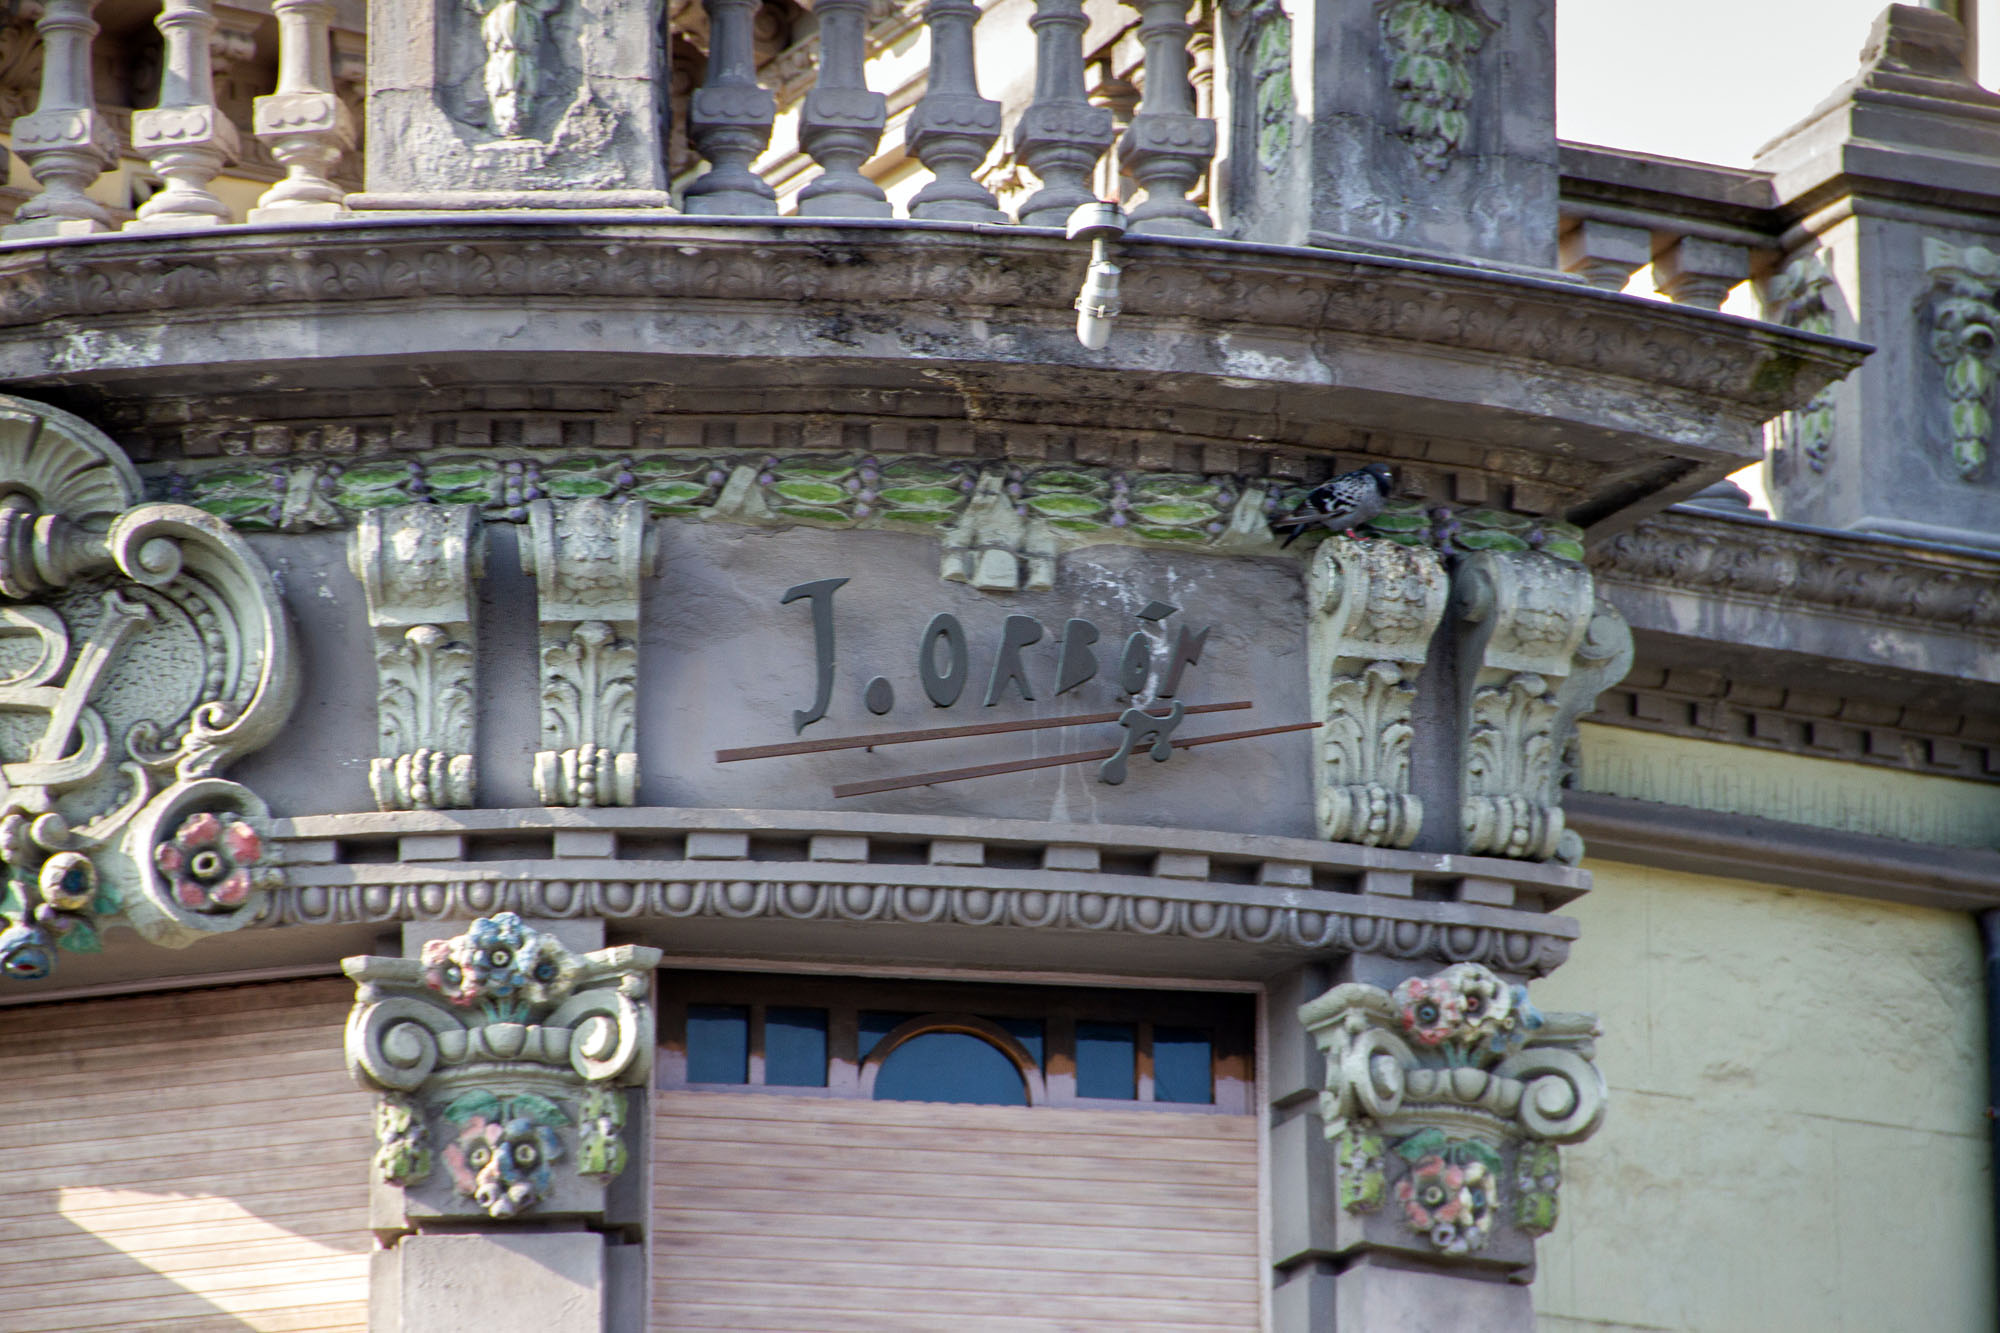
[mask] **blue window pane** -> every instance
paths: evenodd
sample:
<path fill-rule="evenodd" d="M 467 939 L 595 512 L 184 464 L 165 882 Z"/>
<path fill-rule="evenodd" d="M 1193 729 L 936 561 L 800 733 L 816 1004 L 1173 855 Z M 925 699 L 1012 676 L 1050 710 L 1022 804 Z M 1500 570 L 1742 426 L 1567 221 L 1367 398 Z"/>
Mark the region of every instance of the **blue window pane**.
<path fill-rule="evenodd" d="M 1041 1019 L 1001 1018 L 993 1021 L 1022 1045 L 1037 1068 L 1045 1068 L 1044 1055 L 1044 1025 Z"/>
<path fill-rule="evenodd" d="M 690 1005 L 687 1022 L 688 1080 L 692 1083 L 746 1084 L 748 1075 L 749 1029 L 749 1009 L 742 1006 Z"/>
<path fill-rule="evenodd" d="M 1206 1030 L 1189 1028 L 1155 1027 L 1153 1039 L 1154 1099 L 1159 1102 L 1209 1104 L 1213 1102 L 1211 1040 Z"/>
<path fill-rule="evenodd" d="M 765 1066 L 765 1084 L 770 1085 L 804 1087 L 824 1087 L 827 1083 L 827 1013 L 824 1009 L 771 1007 L 766 1010 L 764 1034 Z"/>
<path fill-rule="evenodd" d="M 875 1099 L 1023 1106 L 1027 1104 L 1026 1086 L 1012 1059 L 984 1039 L 964 1033 L 930 1032 L 915 1036 L 892 1051 L 879 1067 L 874 1092 Z"/>
<path fill-rule="evenodd" d="M 862 1011 L 858 1019 L 858 1057 L 864 1060 L 888 1033 L 914 1017 L 914 1014 L 903 1012 Z"/>
<path fill-rule="evenodd" d="M 1136 1098 L 1136 1027 L 1131 1024 L 1079 1022 L 1076 1029 L 1077 1095 L 1086 1098 L 1131 1100 Z"/>

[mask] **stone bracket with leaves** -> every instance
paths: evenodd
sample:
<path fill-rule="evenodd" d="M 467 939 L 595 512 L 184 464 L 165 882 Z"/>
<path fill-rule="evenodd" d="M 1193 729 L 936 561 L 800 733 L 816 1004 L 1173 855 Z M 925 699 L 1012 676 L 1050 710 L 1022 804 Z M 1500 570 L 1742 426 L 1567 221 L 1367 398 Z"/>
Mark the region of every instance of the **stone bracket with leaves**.
<path fill-rule="evenodd" d="M 1602 1123 L 1608 1093 L 1593 1060 L 1597 1024 L 1591 1015 L 1537 1012 L 1525 990 L 1480 964 L 1460 963 L 1428 977 L 1410 977 L 1391 990 L 1360 983 L 1343 984 L 1300 1008 L 1300 1017 L 1326 1058 L 1320 1117 L 1333 1148 L 1336 1196 L 1343 1212 L 1361 1221 L 1369 1245 L 1424 1255 L 1526 1260 L 1525 1246 L 1501 1239 L 1514 1234 L 1529 1241 L 1553 1228 L 1557 1217 L 1560 1164 L 1557 1145 L 1588 1139 Z"/>
<path fill-rule="evenodd" d="M 541 748 L 534 758 L 534 785 L 544 804 L 554 806 L 628 806 L 636 803 L 638 787 L 637 725 L 638 623 L 641 582 L 652 574 L 657 556 L 647 526 L 647 506 L 640 500 L 583 499 L 571 501 L 538 500 L 527 506 L 528 534 L 520 549 L 523 570 L 536 578 L 539 604 Z"/>
<path fill-rule="evenodd" d="M 1407 848 L 1420 830 L 1422 803 L 1410 790 L 1411 719 L 1417 676 L 1449 597 L 1443 564 L 1433 551 L 1382 541 L 1360 541 L 1334 536 L 1320 543 L 1309 559 L 1307 573 L 1308 645 L 1315 719 L 1321 721 L 1314 774 L 1319 831 L 1327 840 Z"/>
<path fill-rule="evenodd" d="M 1484 551 L 1464 559 L 1455 573 L 1454 590 L 1460 637 L 1461 801 L 1464 848 L 1468 853 L 1547 861 L 1562 851 L 1581 856 L 1580 842 L 1565 839 L 1558 766 L 1567 741 L 1559 729 L 1563 689 L 1596 610 L 1590 573 L 1584 567 L 1536 553 Z"/>
<path fill-rule="evenodd" d="M 1828 296 L 1837 290 L 1823 250 L 1809 248 L 1792 257 L 1763 287 L 1764 313 L 1768 320 L 1806 332 L 1829 336 L 1835 333 L 1834 311 Z M 1822 388 L 1806 405 L 1775 418 L 1767 428 L 1774 468 L 1790 469 L 1801 463 L 1814 475 L 1825 472 L 1832 448 L 1835 419 L 1835 387 Z"/>
<path fill-rule="evenodd" d="M 247 923 L 281 874 L 266 856 L 263 801 L 220 774 L 231 762 L 273 740 L 290 713 L 299 683 L 291 631 L 268 569 L 224 520 L 182 504 L 143 503 L 138 476 L 118 446 L 85 421 L 40 404 L 0 397 L 0 857 L 6 876 L 0 895 L 0 972 L 27 980 L 48 975 L 60 950 L 92 952 L 107 921 L 123 920 L 160 945 L 180 946 Z"/>
<path fill-rule="evenodd" d="M 484 547 L 478 508 L 471 505 L 411 505 L 363 512 L 350 547 L 350 566 L 363 588 L 375 641 L 379 757 L 370 763 L 369 784 L 380 809 L 391 810 L 471 807 L 475 797 L 476 642 L 474 582 L 483 574 Z"/>
<path fill-rule="evenodd" d="M 1983 478 L 1993 431 L 1992 393 L 2000 362 L 2000 254 L 1979 245 L 1961 247 L 1934 238 L 1925 240 L 1925 266 L 1932 283 L 1930 298 L 1930 352 L 1944 372 L 1951 460 L 1959 475 L 1968 481 Z"/>
<path fill-rule="evenodd" d="M 426 942 L 419 958 L 354 957 L 342 964 L 358 988 L 345 1039 L 348 1068 L 362 1085 L 378 1093 L 376 1174 L 393 1192 L 391 1229 L 425 1219 L 587 1216 L 604 1213 L 606 1183 L 621 1173 L 629 1156 L 623 1137 L 630 1088 L 645 1084 L 654 1045 L 649 987 L 659 950 L 627 945 L 579 954 L 511 911 L 477 919 L 459 936 Z"/>

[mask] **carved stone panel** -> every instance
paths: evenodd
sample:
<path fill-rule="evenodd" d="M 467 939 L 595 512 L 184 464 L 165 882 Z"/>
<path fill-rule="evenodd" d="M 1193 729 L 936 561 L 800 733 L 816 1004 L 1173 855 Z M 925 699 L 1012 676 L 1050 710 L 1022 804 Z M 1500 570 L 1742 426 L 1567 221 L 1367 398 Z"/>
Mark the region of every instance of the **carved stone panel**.
<path fill-rule="evenodd" d="M 273 583 L 262 562 L 222 519 L 184 505 L 139 503 L 138 478 L 118 447 L 82 420 L 26 400 L 0 397 L 0 858 L 7 876 L 0 898 L 0 970 L 15 978 L 38 979 L 54 968 L 57 950 L 95 952 L 104 922 L 119 916 L 155 942 L 175 946 L 246 923 L 278 876 L 264 852 L 264 805 L 253 793 L 218 776 L 230 762 L 272 740 L 290 712 L 297 685 L 291 634 Z"/>
<path fill-rule="evenodd" d="M 533 760 L 537 794 L 549 806 L 634 805 L 638 790 L 637 719 L 639 582 L 653 572 L 654 552 L 647 530 L 645 502 L 586 499 L 566 502 L 536 501 L 528 507 L 529 533 L 520 550 L 524 571 L 536 577 L 539 597 L 541 685 L 540 704 L 542 746 Z"/>
<path fill-rule="evenodd" d="M 380 756 L 370 765 L 370 788 L 382 810 L 470 807 L 474 802 L 475 644 L 473 583 L 483 571 L 484 548 L 477 506 L 414 505 L 365 512 L 356 526 L 349 562 L 364 589 L 375 645 Z"/>
<path fill-rule="evenodd" d="M 1318 733 L 1315 785 L 1319 831 L 1328 840 L 1397 847 L 1409 847 L 1420 829 L 1423 806 L 1410 789 L 1411 718 L 1417 674 L 1447 603 L 1448 586 L 1442 563 L 1433 551 L 1380 540 L 1355 541 L 1337 536 L 1318 544 L 1308 566 L 1309 647 L 1315 717 L 1324 724 Z"/>

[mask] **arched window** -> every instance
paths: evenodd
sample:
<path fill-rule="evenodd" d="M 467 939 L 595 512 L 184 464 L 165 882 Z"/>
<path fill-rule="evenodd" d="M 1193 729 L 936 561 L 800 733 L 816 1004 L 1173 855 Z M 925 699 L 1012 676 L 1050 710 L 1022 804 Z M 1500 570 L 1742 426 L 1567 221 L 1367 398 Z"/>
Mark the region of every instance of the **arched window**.
<path fill-rule="evenodd" d="M 877 1100 L 920 1101 L 1025 1106 L 1045 1100 L 1040 1061 L 1012 1035 L 991 1021 L 966 1015 L 933 1014 L 914 1018 L 893 1029 L 869 1052 L 861 1071 L 861 1095 Z"/>

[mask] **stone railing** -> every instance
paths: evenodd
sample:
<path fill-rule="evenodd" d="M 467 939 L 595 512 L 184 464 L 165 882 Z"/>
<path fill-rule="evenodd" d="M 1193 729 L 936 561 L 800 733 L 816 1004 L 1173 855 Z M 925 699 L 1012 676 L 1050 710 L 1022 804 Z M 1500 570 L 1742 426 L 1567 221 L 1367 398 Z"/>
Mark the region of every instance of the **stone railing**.
<path fill-rule="evenodd" d="M 319 221 L 354 210 L 439 206 L 432 193 L 475 195 L 442 207 L 551 206 L 642 207 L 669 212 L 660 112 L 670 96 L 667 52 L 623 49 L 639 12 L 587 16 L 553 5 L 474 6 L 483 66 L 446 70 L 452 53 L 376 53 L 369 118 L 397 117 L 411 132 L 386 135 L 366 166 L 371 194 L 351 196 L 334 178 L 359 144 L 359 127 L 340 94 L 334 0 L 273 0 L 279 30 L 276 90 L 254 100 L 254 139 L 248 144 L 218 105 L 212 70 L 232 38 L 219 28 L 215 0 L 165 0 L 156 22 L 164 38 L 159 105 L 133 113 L 129 145 L 167 184 L 125 228 L 188 228 L 235 220 L 212 186 L 228 163 L 267 154 L 285 171 L 249 212 L 248 222 Z M 980 94 L 974 64 L 975 0 L 930 0 L 921 13 L 929 40 L 929 71 L 903 132 L 907 151 L 933 178 L 907 204 L 911 218 L 1062 226 L 1073 208 L 1095 199 L 1094 173 L 1115 139 L 1117 168 L 1139 186 L 1129 225 L 1144 234 L 1209 234 L 1215 227 L 1202 206 L 1217 127 L 1197 110 L 1190 0 L 1137 0 L 1145 95 L 1119 135 L 1112 110 L 1088 98 L 1082 0 L 1038 0 L 1031 20 L 1036 61 L 1033 99 L 1010 128 L 1014 159 L 1041 182 L 1011 218 L 974 175 L 1002 134 L 1002 103 Z M 117 214 L 85 192 L 118 162 L 122 137 L 96 98 L 93 69 L 96 0 L 51 0 L 34 26 L 47 52 L 35 109 L 13 122 L 13 146 L 40 185 L 2 234 L 9 241 L 117 230 Z M 828 0 L 816 7 L 813 78 L 796 105 L 796 143 L 818 170 L 795 198 L 801 217 L 886 219 L 895 212 L 881 185 L 861 170 L 876 155 L 888 117 L 885 95 L 866 86 L 870 0 Z M 709 170 L 687 182 L 681 206 L 692 215 L 755 217 L 778 213 L 778 192 L 753 166 L 771 145 L 779 98 L 759 78 L 756 0 L 704 0 L 706 72 L 687 104 L 685 134 Z M 486 149 L 462 180 L 442 181 L 417 160 L 439 142 L 430 122 Z M 620 47 L 573 70 L 549 55 L 574 26 L 623 24 L 583 48 Z M 576 83 L 615 91 L 595 144 L 576 126 Z M 403 92 L 417 92 L 425 105 L 411 119 Z M 422 27 L 460 21 L 412 11 Z M 590 159 L 590 170 L 570 171 L 568 159 Z M 415 79 L 393 77 L 407 63 Z"/>

